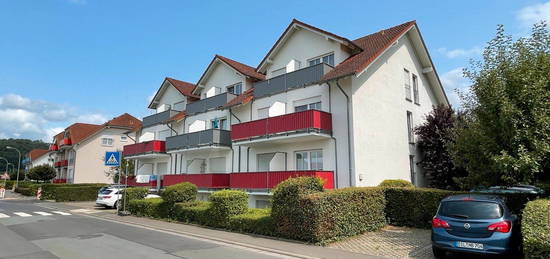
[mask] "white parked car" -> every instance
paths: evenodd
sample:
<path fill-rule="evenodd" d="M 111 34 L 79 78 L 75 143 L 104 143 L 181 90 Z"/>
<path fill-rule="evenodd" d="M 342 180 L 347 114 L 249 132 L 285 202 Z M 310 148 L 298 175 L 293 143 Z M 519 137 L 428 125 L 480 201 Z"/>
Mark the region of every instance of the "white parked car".
<path fill-rule="evenodd" d="M 116 208 L 117 204 L 121 197 L 122 197 L 121 192 L 122 189 L 112 188 L 106 188 L 108 189 L 100 190 L 95 204 L 107 207 Z"/>

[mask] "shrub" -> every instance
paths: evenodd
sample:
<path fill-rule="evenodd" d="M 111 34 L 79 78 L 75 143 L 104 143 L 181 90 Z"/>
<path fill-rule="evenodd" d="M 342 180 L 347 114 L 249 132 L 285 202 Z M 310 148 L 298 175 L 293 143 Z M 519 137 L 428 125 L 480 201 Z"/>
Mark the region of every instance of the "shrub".
<path fill-rule="evenodd" d="M 58 187 L 54 189 L 54 198 L 57 202 L 74 201 L 93 201 L 97 199 L 97 194 L 100 186 L 84 186 L 74 187 Z"/>
<path fill-rule="evenodd" d="M 164 201 L 172 203 L 190 202 L 196 200 L 197 194 L 197 186 L 191 183 L 187 182 L 183 182 L 178 184 L 172 185 L 165 188 L 161 195 Z"/>
<path fill-rule="evenodd" d="M 59 183 L 53 184 L 55 183 L 46 183 L 39 186 L 42 188 L 42 193 L 41 200 L 55 200 L 55 189 L 61 187 L 97 187 L 98 189 L 104 186 L 105 186 L 105 184 L 93 183 L 75 184 Z"/>
<path fill-rule="evenodd" d="M 165 206 L 164 205 L 164 201 L 160 198 L 153 198 L 151 199 L 139 199 L 131 200 L 128 205 L 128 209 L 133 215 L 145 217 L 160 218 L 166 218 L 167 216 L 163 210 Z"/>
<path fill-rule="evenodd" d="M 304 220 L 302 217 L 302 209 L 299 203 L 299 198 L 304 195 L 323 191 L 323 185 L 320 178 L 308 177 L 299 177 L 295 178 L 291 178 L 284 181 L 277 185 L 273 193 L 272 212 L 272 216 L 276 223 L 276 228 L 279 233 L 290 233 L 294 232 L 295 226 L 300 226 L 306 223 L 298 220 Z"/>
<path fill-rule="evenodd" d="M 385 188 L 386 207 L 385 211 L 388 223 L 397 226 L 405 226 L 421 228 L 427 228 L 431 227 L 431 220 L 436 213 L 440 202 L 442 199 L 450 195 L 460 194 L 458 192 L 448 191 L 436 189 L 422 188 Z"/>
<path fill-rule="evenodd" d="M 146 187 L 130 187 L 132 188 L 127 188 L 123 190 L 126 196 L 125 198 L 127 203 L 128 201 L 139 199 L 143 199 L 147 196 L 148 192 L 148 188 Z"/>
<path fill-rule="evenodd" d="M 275 224 L 271 215 L 271 209 L 249 209 L 246 213 L 230 217 L 228 224 L 228 229 L 235 231 L 258 234 L 271 236 L 275 236 Z"/>
<path fill-rule="evenodd" d="M 34 196 L 35 194 L 34 192 L 33 194 L 33 189 L 29 187 L 17 187 L 15 190 L 15 192 L 19 193 L 25 196 Z"/>
<path fill-rule="evenodd" d="M 381 187 L 416 187 L 410 182 L 405 180 L 397 179 L 392 180 L 388 179 L 390 180 L 385 180 L 381 182 L 378 186 Z"/>
<path fill-rule="evenodd" d="M 27 174 L 27 177 L 32 180 L 43 181 L 48 181 L 56 177 L 56 169 L 49 165 L 46 164 L 37 166 L 31 168 Z"/>
<path fill-rule="evenodd" d="M 534 201 L 528 202 L 524 210 L 522 220 L 522 229 L 524 252 L 525 258 L 550 258 L 550 199 L 540 199 Z"/>
<path fill-rule="evenodd" d="M 179 221 L 189 223 L 205 224 L 208 218 L 207 211 L 210 206 L 210 202 L 202 201 L 191 201 L 193 202 L 182 203 L 178 203 L 174 204 L 173 215 L 173 219 Z"/>
<path fill-rule="evenodd" d="M 248 208 L 248 195 L 244 191 L 230 190 L 223 190 L 212 193 L 209 198 L 211 205 L 207 211 L 208 215 L 208 220 L 207 224 L 211 226 L 220 227 L 225 227 L 228 222 L 230 217 L 240 214 L 242 214 L 246 212 Z"/>

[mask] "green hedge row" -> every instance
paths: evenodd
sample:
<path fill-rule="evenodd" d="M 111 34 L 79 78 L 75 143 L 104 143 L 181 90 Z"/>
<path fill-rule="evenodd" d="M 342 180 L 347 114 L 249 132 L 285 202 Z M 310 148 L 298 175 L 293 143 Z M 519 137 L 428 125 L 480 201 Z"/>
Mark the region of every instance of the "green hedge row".
<path fill-rule="evenodd" d="M 523 212 L 522 223 L 523 247 L 525 258 L 550 258 L 550 199 L 541 199 L 528 202 Z"/>
<path fill-rule="evenodd" d="M 271 209 L 254 209 L 250 208 L 245 213 L 237 215 L 230 217 L 227 226 L 228 229 L 239 232 L 258 234 L 270 236 L 276 236 L 276 230 L 274 221 L 271 215 Z"/>
<path fill-rule="evenodd" d="M 385 180 L 381 182 L 378 186 L 379 187 L 416 187 L 410 182 L 405 180 L 399 179 L 388 179 L 390 180 Z"/>
<path fill-rule="evenodd" d="M 72 187 L 58 187 L 54 189 L 54 193 L 53 197 L 56 202 L 79 201 L 93 201 L 97 199 L 98 191 L 102 186 L 82 186 L 76 187 L 70 186 Z"/>

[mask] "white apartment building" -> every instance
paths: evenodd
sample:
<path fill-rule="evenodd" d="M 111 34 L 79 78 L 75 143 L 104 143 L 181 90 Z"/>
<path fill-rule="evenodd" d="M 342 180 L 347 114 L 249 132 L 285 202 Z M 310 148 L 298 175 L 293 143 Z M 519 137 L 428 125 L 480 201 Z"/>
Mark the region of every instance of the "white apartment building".
<path fill-rule="evenodd" d="M 54 160 L 50 155 L 54 153 L 52 152 L 51 152 L 47 149 L 33 149 L 27 154 L 25 159 L 23 161 L 24 165 L 25 163 L 25 168 L 27 171 L 34 167 L 41 165 L 48 165 L 53 166 L 54 162 Z"/>
<path fill-rule="evenodd" d="M 123 147 L 128 144 L 135 143 L 135 130 L 141 126 L 141 121 L 130 115 L 125 113 L 101 125 L 80 123 L 74 123 L 63 131 L 55 136 L 49 150 L 53 152 L 54 166 L 57 170 L 57 174 L 53 182 L 58 183 L 113 183 L 113 178 L 109 173 L 111 168 L 104 165 L 105 152 L 109 152 L 122 151 Z"/>
<path fill-rule="evenodd" d="M 154 171 L 163 176 L 158 186 L 187 181 L 197 184 L 204 194 L 219 188 L 245 189 L 251 194 L 250 205 L 254 207 L 266 206 L 272 188 L 281 181 L 294 176 L 318 176 L 325 180 L 325 188 L 341 188 L 351 186 L 374 186 L 386 179 L 404 179 L 420 186 L 426 184 L 422 171 L 416 164 L 422 158 L 415 146 L 414 127 L 424 122 L 424 118 L 435 105 L 449 105 L 444 91 L 416 23 L 412 21 L 353 40 L 348 39 L 301 22 L 293 20 L 256 68 L 216 55 L 192 90 L 193 99 L 188 99 L 174 91 L 161 88 L 155 97 L 156 118 L 163 116 L 165 124 L 160 124 L 165 132 L 154 140 L 165 140 L 165 150 L 154 155 L 165 159 L 168 170 Z M 176 96 L 187 103 L 169 115 L 161 115 L 165 110 L 157 107 L 173 107 Z"/>

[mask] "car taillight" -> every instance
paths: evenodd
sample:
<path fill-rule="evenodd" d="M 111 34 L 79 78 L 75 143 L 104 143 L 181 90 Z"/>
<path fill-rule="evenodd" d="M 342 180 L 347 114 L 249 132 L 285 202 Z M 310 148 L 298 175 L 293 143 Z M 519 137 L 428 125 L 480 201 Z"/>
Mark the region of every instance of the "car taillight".
<path fill-rule="evenodd" d="M 499 222 L 489 225 L 487 229 L 490 231 L 497 232 L 507 233 L 510 231 L 511 227 L 511 222 L 509 221 L 502 221 L 500 222 Z"/>
<path fill-rule="evenodd" d="M 111 196 L 104 196 L 102 197 L 106 199 L 111 198 Z"/>
<path fill-rule="evenodd" d="M 432 227 L 435 228 L 450 228 L 449 224 L 445 221 L 436 217 L 435 216 L 432 220 Z"/>

